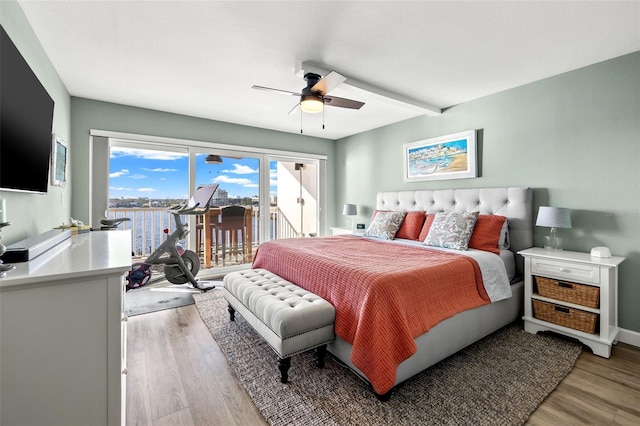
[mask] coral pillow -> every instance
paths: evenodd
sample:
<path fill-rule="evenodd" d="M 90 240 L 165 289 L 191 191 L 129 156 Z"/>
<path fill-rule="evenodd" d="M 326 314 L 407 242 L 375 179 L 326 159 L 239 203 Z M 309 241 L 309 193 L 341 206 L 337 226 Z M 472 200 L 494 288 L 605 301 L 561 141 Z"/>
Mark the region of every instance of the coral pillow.
<path fill-rule="evenodd" d="M 411 211 L 406 213 L 405 217 L 394 238 L 400 238 L 414 240 L 419 240 L 419 236 L 425 220 L 425 211 Z M 371 223 L 373 223 L 378 212 L 392 212 L 388 210 L 374 210 L 371 219 Z"/>
<path fill-rule="evenodd" d="M 396 234 L 395 238 L 400 238 L 412 240 L 418 240 L 423 224 L 425 220 L 425 211 L 409 211 L 405 216 L 400 228 Z"/>
<path fill-rule="evenodd" d="M 435 214 L 427 214 L 423 225 L 418 238 L 419 241 L 424 242 L 428 234 L 432 224 L 435 217 Z"/>
<path fill-rule="evenodd" d="M 499 242 L 503 226 L 507 218 L 499 215 L 479 215 L 476 222 L 473 232 L 469 241 L 469 248 L 472 248 L 492 252 L 498 254 L 500 253 L 498 244 Z"/>

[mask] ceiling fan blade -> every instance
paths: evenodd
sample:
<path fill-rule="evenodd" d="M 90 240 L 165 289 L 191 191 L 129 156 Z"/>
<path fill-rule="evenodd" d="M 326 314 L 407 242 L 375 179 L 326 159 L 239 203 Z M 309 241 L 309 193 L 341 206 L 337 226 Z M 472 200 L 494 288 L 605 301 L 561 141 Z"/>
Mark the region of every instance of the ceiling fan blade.
<path fill-rule="evenodd" d="M 280 89 L 271 88 L 262 86 L 254 85 L 253 84 L 252 88 L 255 89 L 273 92 L 279 93 L 287 95 L 297 96 L 301 96 L 301 94 L 299 93 L 289 91 Z"/>
<path fill-rule="evenodd" d="M 315 84 L 310 90 L 314 93 L 320 92 L 322 95 L 326 95 L 329 92 L 337 87 L 345 81 L 346 81 L 346 77 L 334 71 L 332 71 L 324 77 Z"/>
<path fill-rule="evenodd" d="M 300 103 L 298 103 L 290 110 L 288 114 L 291 115 L 292 115 L 300 111 Z"/>
<path fill-rule="evenodd" d="M 324 104 L 330 106 L 346 108 L 355 109 L 360 109 L 364 104 L 364 102 L 357 101 L 333 96 L 324 96 Z"/>

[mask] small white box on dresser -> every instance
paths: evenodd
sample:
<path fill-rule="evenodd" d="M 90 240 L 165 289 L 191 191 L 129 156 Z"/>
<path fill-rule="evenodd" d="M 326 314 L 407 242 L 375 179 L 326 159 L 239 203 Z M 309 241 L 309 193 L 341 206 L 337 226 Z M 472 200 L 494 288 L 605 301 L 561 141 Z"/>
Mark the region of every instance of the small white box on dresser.
<path fill-rule="evenodd" d="M 524 283 L 524 324 L 526 332 L 535 333 L 548 330 L 575 338 L 592 349 L 593 353 L 606 358 L 610 357 L 612 343 L 617 342 L 618 326 L 618 267 L 626 258 L 616 256 L 605 258 L 593 257 L 588 253 L 552 250 L 534 247 L 517 252 L 524 257 L 525 272 Z M 569 292 L 584 290 L 588 285 L 599 289 L 596 309 L 579 303 L 572 303 L 571 299 L 563 296 L 545 297 L 538 292 L 536 277 L 552 279 Z M 553 306 L 560 320 L 564 315 L 578 315 L 582 318 L 595 320 L 594 333 L 581 330 L 577 327 L 561 325 L 564 321 L 546 320 L 535 317 L 534 302 Z"/>

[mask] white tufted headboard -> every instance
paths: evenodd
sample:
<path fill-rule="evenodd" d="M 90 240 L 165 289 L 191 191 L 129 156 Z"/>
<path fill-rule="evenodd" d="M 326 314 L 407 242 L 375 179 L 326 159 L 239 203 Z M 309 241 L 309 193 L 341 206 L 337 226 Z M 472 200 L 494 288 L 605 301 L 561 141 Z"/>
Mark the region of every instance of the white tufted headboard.
<path fill-rule="evenodd" d="M 458 210 L 471 212 L 478 211 L 482 214 L 496 214 L 505 216 L 509 219 L 510 249 L 516 256 L 516 268 L 519 276 L 523 276 L 523 261 L 517 253 L 520 250 L 532 247 L 533 240 L 532 189 L 527 187 L 507 187 L 499 188 L 452 189 L 382 192 L 377 194 L 376 209 L 381 210 L 406 211 L 425 211 L 429 213 L 435 213 L 439 211 Z"/>

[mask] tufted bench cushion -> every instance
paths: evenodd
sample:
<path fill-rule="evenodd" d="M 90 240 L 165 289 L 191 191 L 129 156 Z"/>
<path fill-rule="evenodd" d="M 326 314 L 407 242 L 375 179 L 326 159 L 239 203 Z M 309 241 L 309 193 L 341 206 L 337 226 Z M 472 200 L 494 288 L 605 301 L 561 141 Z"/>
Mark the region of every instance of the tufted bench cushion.
<path fill-rule="evenodd" d="M 228 303 L 231 320 L 233 321 L 236 310 L 275 351 L 280 359 L 281 381 L 287 383 L 287 372 L 291 356 L 315 348 L 320 348 L 318 355 L 318 366 L 322 366 L 326 345 L 335 339 L 334 329 L 335 309 L 330 303 L 316 295 L 295 285 L 264 269 L 252 269 L 228 273 L 223 279 L 224 296 Z"/>

